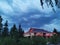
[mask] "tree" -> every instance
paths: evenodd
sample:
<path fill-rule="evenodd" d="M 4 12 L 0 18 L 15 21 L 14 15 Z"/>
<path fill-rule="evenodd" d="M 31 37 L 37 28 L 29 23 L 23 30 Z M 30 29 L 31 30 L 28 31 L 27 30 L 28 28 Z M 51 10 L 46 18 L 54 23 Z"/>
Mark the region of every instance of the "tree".
<path fill-rule="evenodd" d="M 43 4 L 46 3 L 48 7 L 51 6 L 53 11 L 55 12 L 54 5 L 59 8 L 60 8 L 60 0 L 40 0 L 40 2 L 43 9 Z M 55 2 L 55 3 L 54 4 L 54 2 Z"/>
<path fill-rule="evenodd" d="M 19 37 L 23 37 L 24 32 L 22 28 L 21 29 L 21 25 L 19 25 L 18 34 L 19 32 Z"/>
<path fill-rule="evenodd" d="M 10 34 L 12 38 L 16 38 L 18 36 L 18 32 L 15 24 L 14 24 L 10 31 Z"/>
<path fill-rule="evenodd" d="M 49 5 L 51 5 L 51 7 L 54 7 L 53 2 L 53 0 L 45 0 L 46 5 L 47 3 L 47 7 Z M 56 6 L 59 7 L 59 5 L 60 1 L 58 0 L 54 0 Z M 42 7 L 44 3 L 43 1 L 45 1 L 43 0 L 41 0 L 40 1 Z"/>
<path fill-rule="evenodd" d="M 41 0 L 40 1 L 42 7 L 43 9 L 43 1 Z"/>
<path fill-rule="evenodd" d="M 46 45 L 47 41 L 46 38 L 42 37 L 33 37 L 32 40 L 34 44 L 32 45 Z"/>
<path fill-rule="evenodd" d="M 52 44 L 57 45 L 58 41 L 58 36 L 55 34 L 51 37 L 50 41 Z"/>
<path fill-rule="evenodd" d="M 1 35 L 3 26 L 2 21 L 3 20 L 1 16 L 0 17 L 0 37 Z"/>
<path fill-rule="evenodd" d="M 8 29 L 8 21 L 6 19 L 6 22 L 5 22 L 2 34 L 2 36 L 6 37 L 7 35 L 8 37 L 8 32 L 9 34 Z"/>
<path fill-rule="evenodd" d="M 55 33 L 59 33 L 56 31 L 58 30 L 54 28 L 53 32 Z"/>

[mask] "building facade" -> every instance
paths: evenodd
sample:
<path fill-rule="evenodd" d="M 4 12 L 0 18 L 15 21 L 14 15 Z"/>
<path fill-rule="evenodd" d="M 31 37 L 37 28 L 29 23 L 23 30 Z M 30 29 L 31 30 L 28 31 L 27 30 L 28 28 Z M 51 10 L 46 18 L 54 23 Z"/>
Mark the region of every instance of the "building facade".
<path fill-rule="evenodd" d="M 42 29 L 30 28 L 28 32 L 24 33 L 24 37 L 34 36 L 38 36 L 49 37 L 53 36 L 53 33 L 49 31 Z"/>

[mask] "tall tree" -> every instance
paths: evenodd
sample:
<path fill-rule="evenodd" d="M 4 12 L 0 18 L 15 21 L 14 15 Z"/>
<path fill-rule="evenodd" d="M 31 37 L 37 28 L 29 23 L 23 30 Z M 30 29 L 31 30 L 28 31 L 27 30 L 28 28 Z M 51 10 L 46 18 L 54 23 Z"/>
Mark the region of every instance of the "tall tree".
<path fill-rule="evenodd" d="M 8 21 L 6 19 L 6 22 L 5 22 L 3 30 L 2 35 L 3 36 L 5 37 L 9 35 L 8 32 L 9 34 L 8 27 Z"/>
<path fill-rule="evenodd" d="M 11 38 L 12 37 L 14 38 L 17 37 L 18 33 L 17 29 L 15 24 L 14 24 L 10 31 Z"/>
<path fill-rule="evenodd" d="M 3 26 L 2 21 L 3 20 L 1 16 L 0 17 L 0 37 L 1 35 Z"/>
<path fill-rule="evenodd" d="M 19 25 L 18 34 L 19 32 L 19 37 L 23 37 L 24 32 L 22 28 L 21 29 L 21 25 Z"/>

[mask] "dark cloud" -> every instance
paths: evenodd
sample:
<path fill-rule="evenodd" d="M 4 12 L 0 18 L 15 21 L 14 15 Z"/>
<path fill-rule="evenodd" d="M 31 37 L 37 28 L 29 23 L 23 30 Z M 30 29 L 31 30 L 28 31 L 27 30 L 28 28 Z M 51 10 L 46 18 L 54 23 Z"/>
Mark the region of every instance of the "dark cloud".
<path fill-rule="evenodd" d="M 10 27 L 15 23 L 18 27 L 19 24 L 21 24 L 24 30 L 29 28 L 32 27 L 40 28 L 40 27 L 44 28 L 45 25 L 48 25 L 49 27 L 46 27 L 46 29 L 50 27 L 51 26 L 51 24 L 55 26 L 53 26 L 51 28 L 57 27 L 55 28 L 59 28 L 57 24 L 57 23 L 60 24 L 59 21 L 60 23 L 59 19 L 60 21 L 60 11 L 58 10 L 57 9 L 56 13 L 50 12 L 49 14 L 48 11 L 46 12 L 41 11 L 39 8 L 34 7 L 32 8 L 31 4 L 29 8 L 25 8 L 27 9 L 25 10 L 24 11 L 25 7 L 23 7 L 21 8 L 23 9 L 19 8 L 22 7 L 20 6 L 21 4 L 19 5 L 20 7 L 19 7 L 17 5 L 10 5 L 14 2 L 11 0 L 7 0 L 9 1 L 5 0 L 8 2 L 8 5 L 5 5 L 9 7 L 10 8 L 5 7 L 10 10 L 5 10 L 7 9 L 3 10 L 2 9 L 4 8 L 0 9 L 0 13 L 2 16 L 4 20 L 8 20 L 9 24 L 9 28 Z M 15 0 L 17 1 L 19 0 Z M 25 2 L 24 1 L 24 3 L 25 3 Z M 17 3 L 16 2 L 16 4 L 17 4 Z M 28 4 L 29 4 L 29 3 L 28 2 Z M 7 12 L 8 12 L 8 13 L 7 14 Z M 56 19 L 56 20 L 55 21 L 55 19 Z M 54 24 L 54 22 L 55 22 L 55 23 Z"/>

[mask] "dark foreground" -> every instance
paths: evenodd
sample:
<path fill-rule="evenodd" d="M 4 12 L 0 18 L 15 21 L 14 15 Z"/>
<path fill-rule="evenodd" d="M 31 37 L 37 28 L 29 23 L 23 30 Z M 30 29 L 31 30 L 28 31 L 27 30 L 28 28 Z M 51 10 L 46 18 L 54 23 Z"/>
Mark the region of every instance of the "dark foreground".
<path fill-rule="evenodd" d="M 13 37 L 15 38 L 9 37 L 4 37 L 0 38 L 0 45 L 60 45 L 60 38 L 56 38 L 58 37 L 54 38 L 52 37 L 50 38 L 38 37 L 27 38 L 21 37 L 22 38 L 17 38 Z M 49 42 L 48 44 L 46 43 Z M 55 37 L 55 36 L 54 35 L 54 37 Z"/>

